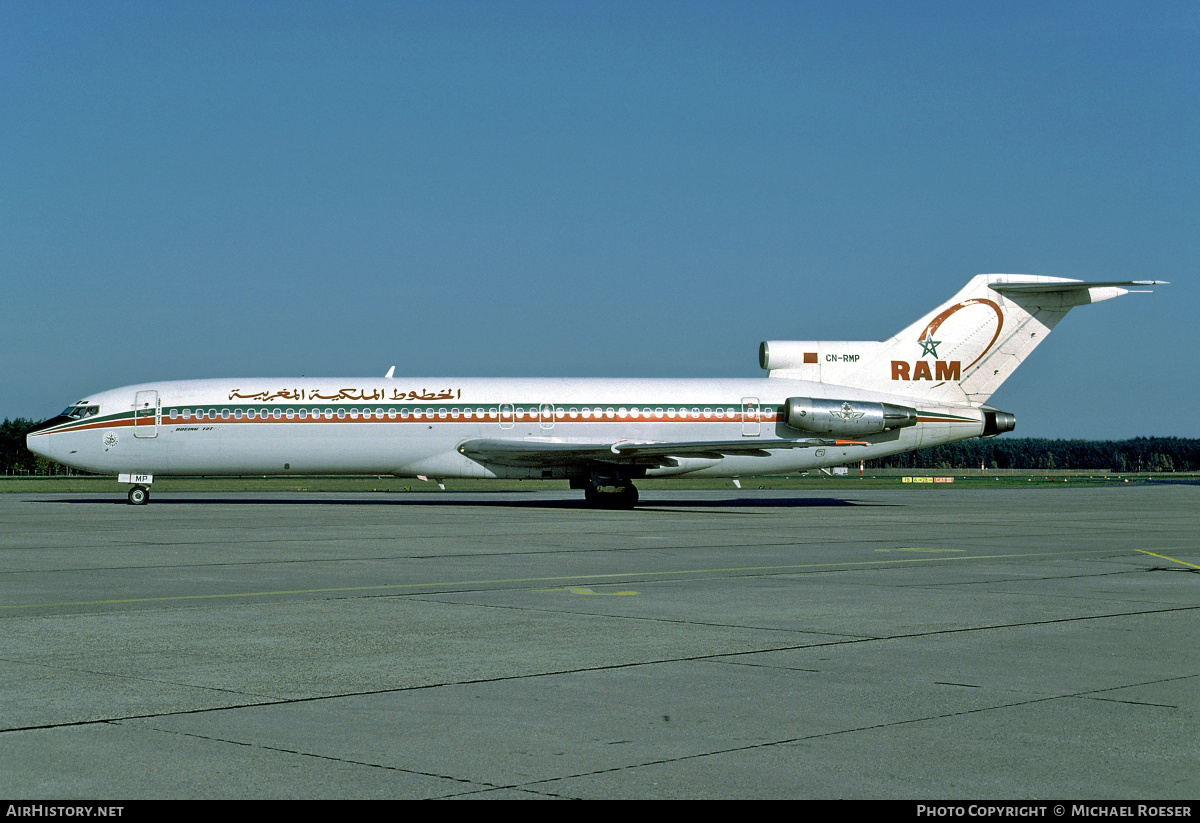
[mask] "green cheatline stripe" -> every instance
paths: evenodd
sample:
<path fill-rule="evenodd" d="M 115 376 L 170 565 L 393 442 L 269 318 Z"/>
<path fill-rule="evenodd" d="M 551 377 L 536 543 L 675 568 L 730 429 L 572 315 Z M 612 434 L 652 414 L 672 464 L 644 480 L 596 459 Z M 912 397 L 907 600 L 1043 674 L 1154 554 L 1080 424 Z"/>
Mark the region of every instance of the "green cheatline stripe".
<path fill-rule="evenodd" d="M 353 409 L 395 411 L 405 410 L 420 411 L 425 414 L 443 409 L 469 409 L 473 412 L 480 407 L 489 410 L 509 406 L 523 410 L 523 414 L 538 414 L 541 404 L 525 402 L 504 403 L 484 402 L 469 403 L 458 400 L 451 402 L 443 401 L 436 404 L 415 404 L 399 402 L 330 401 L 281 404 L 231 404 L 227 403 L 181 404 L 165 405 L 162 415 L 165 419 L 169 411 L 178 411 L 177 418 L 184 410 L 194 415 L 187 422 L 220 422 L 227 419 L 210 417 L 207 412 L 214 409 L 218 415 L 223 412 L 276 410 L 282 412 L 331 408 L 336 411 Z M 659 408 L 713 409 L 720 407 L 723 412 L 731 408 L 740 413 L 741 403 L 714 403 L 705 400 L 705 403 L 673 403 L 666 406 L 641 402 L 616 404 L 587 402 L 564 404 L 552 404 L 556 410 L 574 408 L 580 409 L 613 408 L 615 412 L 621 408 L 643 410 L 650 407 L 656 413 Z M 133 410 L 68 422 L 42 433 L 58 432 L 95 427 L 135 419 Z M 781 413 L 781 407 L 767 405 L 759 408 L 776 414 Z M 142 419 L 149 425 L 154 422 L 154 415 L 144 415 Z M 205 412 L 206 416 L 198 421 L 194 416 L 197 410 Z M 160 425 L 179 425 L 176 421 Z M 688 417 L 688 422 L 696 421 Z"/>
<path fill-rule="evenodd" d="M 931 417 L 938 418 L 943 420 L 961 422 L 976 422 L 973 418 L 959 416 L 935 412 L 929 412 L 918 410 L 917 412 L 918 416 Z"/>
<path fill-rule="evenodd" d="M 474 409 L 507 406 L 524 409 L 524 413 L 538 413 L 541 404 L 525 402 L 496 404 L 488 403 L 466 403 L 461 401 L 444 404 L 411 404 L 394 401 L 367 403 L 360 401 L 337 401 L 279 404 L 219 404 L 215 403 L 188 405 L 177 404 L 164 407 L 169 411 L 178 411 L 177 417 L 186 411 L 193 415 L 198 411 L 216 410 L 217 414 L 227 410 L 231 415 L 237 411 L 249 411 L 278 410 L 282 413 L 328 407 L 336 410 L 361 409 L 405 410 L 427 412 L 443 409 Z M 713 403 L 709 400 L 707 405 L 700 403 L 659 405 L 647 403 L 626 403 L 611 406 L 607 403 L 580 402 L 566 405 L 552 404 L 556 409 L 587 408 L 638 409 L 639 413 L 648 408 L 654 409 L 656 415 L 659 408 L 715 409 L 719 406 L 723 410 L 733 407 L 740 413 L 742 405 L 729 403 Z M 78 429 L 100 427 L 104 424 L 133 420 L 135 415 L 133 410 L 68 422 L 42 433 L 60 432 Z M 939 421 L 956 422 L 977 422 L 972 418 L 942 413 L 917 410 L 918 416 L 935 418 Z M 782 407 L 766 405 L 759 408 L 765 411 L 769 411 L 777 415 L 782 413 Z M 211 418 L 207 415 L 197 422 L 218 422 L 226 418 Z M 154 422 L 154 416 L 144 414 L 143 418 L 148 426 Z M 160 425 L 178 425 L 178 421 L 168 424 L 164 422 Z M 693 418 L 688 418 L 688 422 L 696 422 Z M 704 418 L 711 422 L 714 418 Z M 185 422 L 193 422 L 194 418 Z"/>

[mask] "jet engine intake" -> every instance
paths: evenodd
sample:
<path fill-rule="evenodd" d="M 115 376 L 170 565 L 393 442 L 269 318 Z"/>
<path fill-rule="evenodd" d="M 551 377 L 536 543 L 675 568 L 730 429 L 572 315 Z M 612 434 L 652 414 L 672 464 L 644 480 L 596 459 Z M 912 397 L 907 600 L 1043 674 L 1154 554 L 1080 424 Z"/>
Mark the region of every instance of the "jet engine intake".
<path fill-rule="evenodd" d="M 759 361 L 762 368 L 768 370 L 795 369 L 817 364 L 819 348 L 822 344 L 817 342 L 797 341 L 762 341 L 759 348 Z"/>
<path fill-rule="evenodd" d="M 849 437 L 880 433 L 890 429 L 907 427 L 917 424 L 917 412 L 914 408 L 885 403 L 796 397 L 787 399 L 784 406 L 784 421 L 789 427 L 805 432 Z"/>

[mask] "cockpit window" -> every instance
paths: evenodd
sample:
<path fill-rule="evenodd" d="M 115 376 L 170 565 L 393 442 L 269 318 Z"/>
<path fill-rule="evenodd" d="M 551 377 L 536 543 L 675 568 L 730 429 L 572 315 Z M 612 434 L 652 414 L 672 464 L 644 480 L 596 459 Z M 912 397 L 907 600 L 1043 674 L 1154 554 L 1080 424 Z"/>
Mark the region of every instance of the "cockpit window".
<path fill-rule="evenodd" d="M 77 404 L 68 407 L 59 415 L 74 419 L 81 419 L 97 415 L 100 408 L 96 405 Z"/>

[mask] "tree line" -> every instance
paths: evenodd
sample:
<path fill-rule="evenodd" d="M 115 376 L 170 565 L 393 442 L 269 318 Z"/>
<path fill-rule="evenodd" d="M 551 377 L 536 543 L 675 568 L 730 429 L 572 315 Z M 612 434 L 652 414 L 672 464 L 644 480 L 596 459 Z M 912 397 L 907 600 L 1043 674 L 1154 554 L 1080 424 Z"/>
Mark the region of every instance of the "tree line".
<path fill-rule="evenodd" d="M 38 421 L 24 418 L 6 419 L 0 425 L 0 474 L 8 475 L 45 474 L 65 474 L 75 472 L 59 464 L 34 454 L 27 449 L 25 442 L 26 434 L 38 425 Z"/>
<path fill-rule="evenodd" d="M 1141 437 L 1125 440 L 1077 440 L 997 437 L 974 439 L 936 446 L 866 462 L 868 468 L 941 469 L 986 469 L 1105 470 L 1121 473 L 1138 472 L 1200 471 L 1200 439 L 1169 437 Z"/>
<path fill-rule="evenodd" d="M 1110 470 L 1114 472 L 1200 471 L 1200 439 L 1165 437 L 1140 437 L 1128 440 L 1106 441 L 998 437 L 955 442 L 865 462 L 868 468 L 937 469 L 1013 469 Z M 67 474 L 75 471 L 29 452 L 25 446 L 25 437 L 39 422 L 24 418 L 6 419 L 0 425 L 0 474 Z"/>

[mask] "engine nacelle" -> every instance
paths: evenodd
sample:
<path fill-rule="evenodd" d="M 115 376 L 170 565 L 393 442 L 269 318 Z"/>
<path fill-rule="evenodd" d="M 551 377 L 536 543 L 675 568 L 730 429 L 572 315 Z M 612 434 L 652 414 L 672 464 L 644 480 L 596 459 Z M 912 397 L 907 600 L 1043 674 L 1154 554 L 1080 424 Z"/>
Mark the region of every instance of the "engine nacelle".
<path fill-rule="evenodd" d="M 984 424 L 983 437 L 992 437 L 1015 429 L 1016 421 L 1015 415 L 993 409 L 989 407 L 984 407 Z"/>
<path fill-rule="evenodd" d="M 796 341 L 762 341 L 759 348 L 759 360 L 761 368 L 768 370 L 796 369 L 819 363 L 818 355 L 819 349 L 823 344 L 818 342 Z"/>
<path fill-rule="evenodd" d="M 783 419 L 789 427 L 809 433 L 851 437 L 879 433 L 892 429 L 911 426 L 917 424 L 917 413 L 914 408 L 884 403 L 796 397 L 787 399 L 784 406 Z"/>

